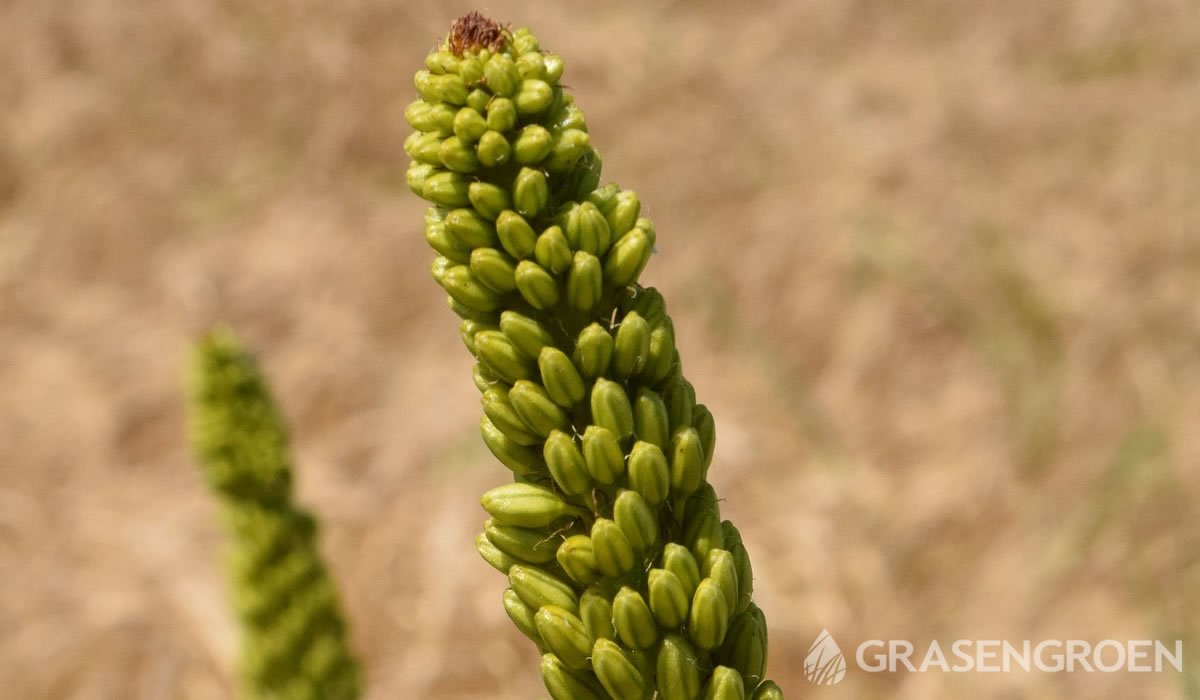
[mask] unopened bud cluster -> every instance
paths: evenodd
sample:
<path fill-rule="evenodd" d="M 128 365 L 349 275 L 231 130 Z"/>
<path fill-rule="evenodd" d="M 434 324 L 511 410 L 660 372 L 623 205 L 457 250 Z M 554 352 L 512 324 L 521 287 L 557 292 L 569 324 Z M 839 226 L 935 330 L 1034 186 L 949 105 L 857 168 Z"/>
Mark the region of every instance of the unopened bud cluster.
<path fill-rule="evenodd" d="M 254 362 L 231 334 L 220 332 L 206 337 L 196 349 L 189 379 L 191 399 L 190 424 L 192 442 L 210 488 L 218 495 L 233 545 L 229 564 L 234 603 L 242 624 L 239 697 L 249 700 L 352 700 L 360 695 L 359 665 L 349 649 L 337 593 L 317 550 L 315 519 L 292 503 L 291 463 L 283 421 Z"/>
<path fill-rule="evenodd" d="M 513 622 L 542 652 L 541 675 L 554 700 L 620 699 L 782 698 L 779 687 L 764 678 L 768 635 L 763 614 L 751 600 L 753 578 L 749 557 L 736 528 L 720 516 L 717 498 L 706 478 L 716 441 L 713 417 L 683 377 L 672 323 L 659 292 L 636 284 L 654 249 L 655 229 L 633 192 L 600 183 L 600 158 L 591 145 L 583 115 L 561 84 L 563 60 L 543 51 L 527 29 L 510 33 L 474 13 L 457 21 L 442 47 L 430 54 L 414 82 L 420 97 L 405 113 L 415 131 L 407 140 L 409 187 L 432 204 L 425 217 L 425 238 L 437 254 L 432 276 L 448 292 L 450 308 L 462 318 L 461 338 L 476 360 L 474 380 L 482 395 L 481 433 L 490 451 L 513 473 L 513 482 L 485 493 L 481 503 L 490 516 L 476 542 L 483 559 L 509 577 L 502 604 Z"/>

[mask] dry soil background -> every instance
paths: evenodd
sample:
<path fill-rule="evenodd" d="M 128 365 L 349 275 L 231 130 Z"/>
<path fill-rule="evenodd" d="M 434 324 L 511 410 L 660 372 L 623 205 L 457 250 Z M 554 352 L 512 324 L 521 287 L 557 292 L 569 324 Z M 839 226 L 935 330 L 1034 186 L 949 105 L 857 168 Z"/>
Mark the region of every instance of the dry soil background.
<path fill-rule="evenodd" d="M 1200 6 L 1186 0 L 787 1 L 748 3 L 642 1 L 625 3 L 491 4 L 480 9 L 538 32 L 543 45 L 561 53 L 610 178 L 638 191 L 659 228 L 659 250 L 644 279 L 663 289 L 677 324 L 686 372 L 717 417 L 719 450 L 712 477 L 755 560 L 757 596 L 771 623 L 771 671 L 793 698 L 1199 698 L 1200 522 Z M 419 201 L 404 187 L 403 108 L 414 96 L 410 76 L 465 4 L 397 1 L 11 0 L 0 4 L 0 690 L 6 698 L 226 698 L 236 640 L 218 567 L 221 538 L 212 505 L 185 450 L 180 375 L 190 338 L 215 320 L 231 323 L 258 352 L 294 428 L 302 499 L 325 520 L 323 546 L 341 584 L 373 698 L 530 698 L 541 694 L 533 648 L 512 629 L 499 604 L 503 581 L 475 555 L 479 493 L 505 477 L 477 439 L 478 400 L 453 318 L 429 275 Z M 864 640 L 1185 639 L 1184 674 L 850 674 L 836 688 L 809 687 L 799 670 L 806 649 L 824 627 L 849 651 Z"/>

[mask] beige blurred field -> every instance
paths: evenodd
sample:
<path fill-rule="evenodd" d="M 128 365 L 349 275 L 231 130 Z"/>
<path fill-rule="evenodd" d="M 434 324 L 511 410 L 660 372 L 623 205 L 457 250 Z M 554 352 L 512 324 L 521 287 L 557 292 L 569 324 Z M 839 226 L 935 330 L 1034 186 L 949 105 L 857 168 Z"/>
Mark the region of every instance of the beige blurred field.
<path fill-rule="evenodd" d="M 659 250 L 644 279 L 663 290 L 675 319 L 686 373 L 717 418 L 719 451 L 711 475 L 755 560 L 757 597 L 771 624 L 770 671 L 792 698 L 1200 698 L 1200 184 L 1200 6 L 1186 0 L 973 1 L 649 2 L 490 5 L 479 8 L 534 31 L 561 55 L 610 179 L 637 190 L 659 229 Z M 228 698 L 236 640 L 219 566 L 222 539 L 214 508 L 186 451 L 180 381 L 189 340 L 214 321 L 231 323 L 258 352 L 294 429 L 302 500 L 324 519 L 323 547 L 340 582 L 373 698 L 532 698 L 542 693 L 533 649 L 510 625 L 499 604 L 504 581 L 475 555 L 479 493 L 506 477 L 477 438 L 478 401 L 453 317 L 430 276 L 419 201 L 404 186 L 404 107 L 414 96 L 410 76 L 466 4 L 423 2 L 9 0 L 0 10 L 0 697 L 25 699 Z M 849 674 L 838 687 L 809 686 L 800 669 L 809 644 L 826 627 L 849 653 L 863 640 L 1048 639 L 1184 639 L 1185 673 Z"/>

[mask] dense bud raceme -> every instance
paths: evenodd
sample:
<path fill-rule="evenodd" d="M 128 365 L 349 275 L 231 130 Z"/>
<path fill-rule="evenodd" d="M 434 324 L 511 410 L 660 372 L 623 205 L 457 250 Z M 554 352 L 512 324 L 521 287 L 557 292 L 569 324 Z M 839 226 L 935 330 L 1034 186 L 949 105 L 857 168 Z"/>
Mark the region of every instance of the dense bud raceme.
<path fill-rule="evenodd" d="M 318 553 L 316 520 L 292 502 L 292 474 L 286 429 L 256 364 L 230 332 L 220 331 L 205 337 L 195 349 L 189 378 L 191 441 L 206 481 L 219 499 L 232 542 L 229 571 L 233 598 L 242 628 L 239 696 L 248 699 L 289 698 L 324 698 L 350 700 L 360 695 L 359 666 L 348 646 L 347 633 L 334 585 Z M 495 558 L 497 568 L 511 565 L 508 561 Z"/>
<path fill-rule="evenodd" d="M 654 250 L 656 229 L 635 193 L 600 181 L 600 159 L 591 142 L 583 112 L 562 84 L 563 58 L 542 51 L 536 37 L 472 13 L 456 21 L 443 45 L 429 55 L 413 82 L 419 97 L 404 113 L 414 132 L 404 143 L 412 162 L 406 179 L 411 189 L 432 204 L 425 217 L 425 238 L 437 256 L 431 272 L 460 318 L 462 342 L 477 361 L 472 376 L 481 393 L 483 441 L 514 479 L 484 494 L 481 505 L 490 516 L 475 544 L 487 563 L 509 576 L 503 607 L 518 628 L 540 651 L 542 680 L 552 699 L 656 697 L 671 700 L 783 697 L 775 684 L 764 680 L 767 625 L 751 599 L 752 575 L 747 550 L 733 524 L 722 521 L 716 495 L 706 479 L 716 442 L 714 418 L 682 375 L 674 328 L 661 293 L 637 283 Z"/>

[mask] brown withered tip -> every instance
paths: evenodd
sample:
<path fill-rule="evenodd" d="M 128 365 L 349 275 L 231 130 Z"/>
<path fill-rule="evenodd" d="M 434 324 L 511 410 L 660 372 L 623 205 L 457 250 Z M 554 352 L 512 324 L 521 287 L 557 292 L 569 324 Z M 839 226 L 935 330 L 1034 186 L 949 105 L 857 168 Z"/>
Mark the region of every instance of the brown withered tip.
<path fill-rule="evenodd" d="M 456 19 L 451 26 L 449 42 L 449 47 L 452 53 L 461 58 L 465 53 L 487 48 L 493 51 L 501 50 L 505 41 L 505 28 L 497 22 L 484 16 L 477 11 L 473 11 Z"/>

